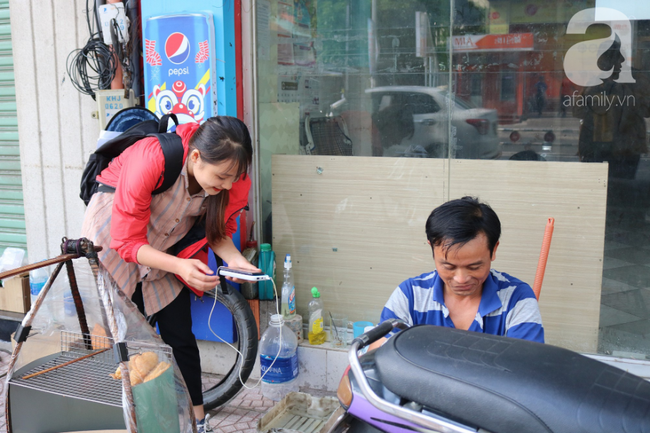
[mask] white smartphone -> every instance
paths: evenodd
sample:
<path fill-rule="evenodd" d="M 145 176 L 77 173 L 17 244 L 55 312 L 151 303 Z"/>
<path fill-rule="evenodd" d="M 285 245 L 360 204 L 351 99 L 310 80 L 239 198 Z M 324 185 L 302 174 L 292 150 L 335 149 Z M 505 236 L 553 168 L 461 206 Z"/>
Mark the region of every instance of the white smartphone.
<path fill-rule="evenodd" d="M 229 267 L 219 267 L 217 271 L 218 275 L 228 276 L 239 279 L 251 281 L 256 281 L 271 280 L 271 277 L 261 272 L 253 272 L 239 268 Z"/>

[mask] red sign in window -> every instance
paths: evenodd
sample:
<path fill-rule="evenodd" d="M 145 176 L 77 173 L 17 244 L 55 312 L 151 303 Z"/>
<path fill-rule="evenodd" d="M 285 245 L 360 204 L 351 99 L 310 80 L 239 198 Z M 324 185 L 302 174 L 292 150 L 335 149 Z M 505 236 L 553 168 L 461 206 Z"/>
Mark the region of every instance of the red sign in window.
<path fill-rule="evenodd" d="M 483 35 L 461 35 L 452 37 L 453 50 L 458 51 L 484 51 L 507 50 L 533 50 L 534 38 L 532 33 L 519 33 L 517 34 L 505 34 Z"/>

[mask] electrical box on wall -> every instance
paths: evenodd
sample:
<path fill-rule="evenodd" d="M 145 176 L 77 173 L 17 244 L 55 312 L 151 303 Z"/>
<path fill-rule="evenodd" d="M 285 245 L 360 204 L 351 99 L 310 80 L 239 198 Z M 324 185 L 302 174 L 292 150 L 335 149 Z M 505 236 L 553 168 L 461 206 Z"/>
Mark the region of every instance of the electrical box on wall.
<path fill-rule="evenodd" d="M 98 10 L 99 17 L 101 25 L 103 38 L 104 43 L 112 46 L 113 42 L 111 34 L 111 30 L 114 32 L 117 39 L 120 43 L 127 43 L 129 40 L 128 26 L 129 24 L 128 19 L 125 14 L 124 5 L 121 1 L 120 3 L 106 4 L 101 6 Z"/>
<path fill-rule="evenodd" d="M 100 124 L 100 130 L 105 129 L 107 123 L 115 114 L 125 108 L 132 107 L 135 105 L 135 100 L 133 90 L 129 90 L 128 97 L 125 94 L 125 89 L 116 89 L 114 90 L 98 90 L 96 93 L 96 99 L 98 106 L 98 117 Z"/>

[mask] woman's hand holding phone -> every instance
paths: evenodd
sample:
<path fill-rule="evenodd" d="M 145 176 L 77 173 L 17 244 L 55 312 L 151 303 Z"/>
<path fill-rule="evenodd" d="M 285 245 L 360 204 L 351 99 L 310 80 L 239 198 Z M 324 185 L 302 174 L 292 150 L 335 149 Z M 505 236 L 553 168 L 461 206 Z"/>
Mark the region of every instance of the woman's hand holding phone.
<path fill-rule="evenodd" d="M 231 238 L 229 237 L 225 237 L 216 244 L 210 245 L 214 252 L 226 262 L 228 267 L 239 268 L 247 271 L 256 272 L 262 272 L 248 261 L 235 246 Z M 245 282 L 245 280 L 229 276 L 225 276 L 226 279 L 233 282 L 241 284 Z"/>
<path fill-rule="evenodd" d="M 177 275 L 190 286 L 200 291 L 208 291 L 213 289 L 217 286 L 219 279 L 217 275 L 205 264 L 199 260 L 195 259 L 185 259 L 177 257 L 155 249 L 146 243 L 138 251 L 137 256 L 138 264 L 172 273 Z"/>
<path fill-rule="evenodd" d="M 235 257 L 228 262 L 228 267 L 240 268 L 240 269 L 253 272 L 261 272 L 261 270 L 253 265 L 249 262 L 242 256 L 238 256 L 240 257 Z M 245 283 L 247 281 L 241 279 L 228 276 L 224 276 L 227 280 L 232 281 L 239 284 Z"/>
<path fill-rule="evenodd" d="M 218 284 L 219 278 L 208 266 L 199 260 L 195 259 L 180 259 L 181 263 L 179 265 L 180 269 L 177 273 L 180 277 L 192 287 L 201 291 L 208 291 L 214 289 L 217 284 Z"/>

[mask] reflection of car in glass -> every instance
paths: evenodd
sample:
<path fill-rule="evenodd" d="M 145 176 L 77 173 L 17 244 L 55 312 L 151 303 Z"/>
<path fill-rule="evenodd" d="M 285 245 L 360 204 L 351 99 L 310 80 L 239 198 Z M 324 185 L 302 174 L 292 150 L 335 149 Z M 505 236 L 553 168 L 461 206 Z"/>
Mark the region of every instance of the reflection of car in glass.
<path fill-rule="evenodd" d="M 446 89 L 418 86 L 385 86 L 365 90 L 372 96 L 372 120 L 378 132 L 384 156 L 443 157 L 448 156 L 449 131 L 447 102 L 449 97 Z M 498 158 L 501 152 L 497 134 L 497 111 L 493 109 L 480 108 L 467 101 L 455 99 L 451 114 L 451 125 L 455 132 L 457 139 L 452 157 L 470 159 L 491 159 Z"/>

